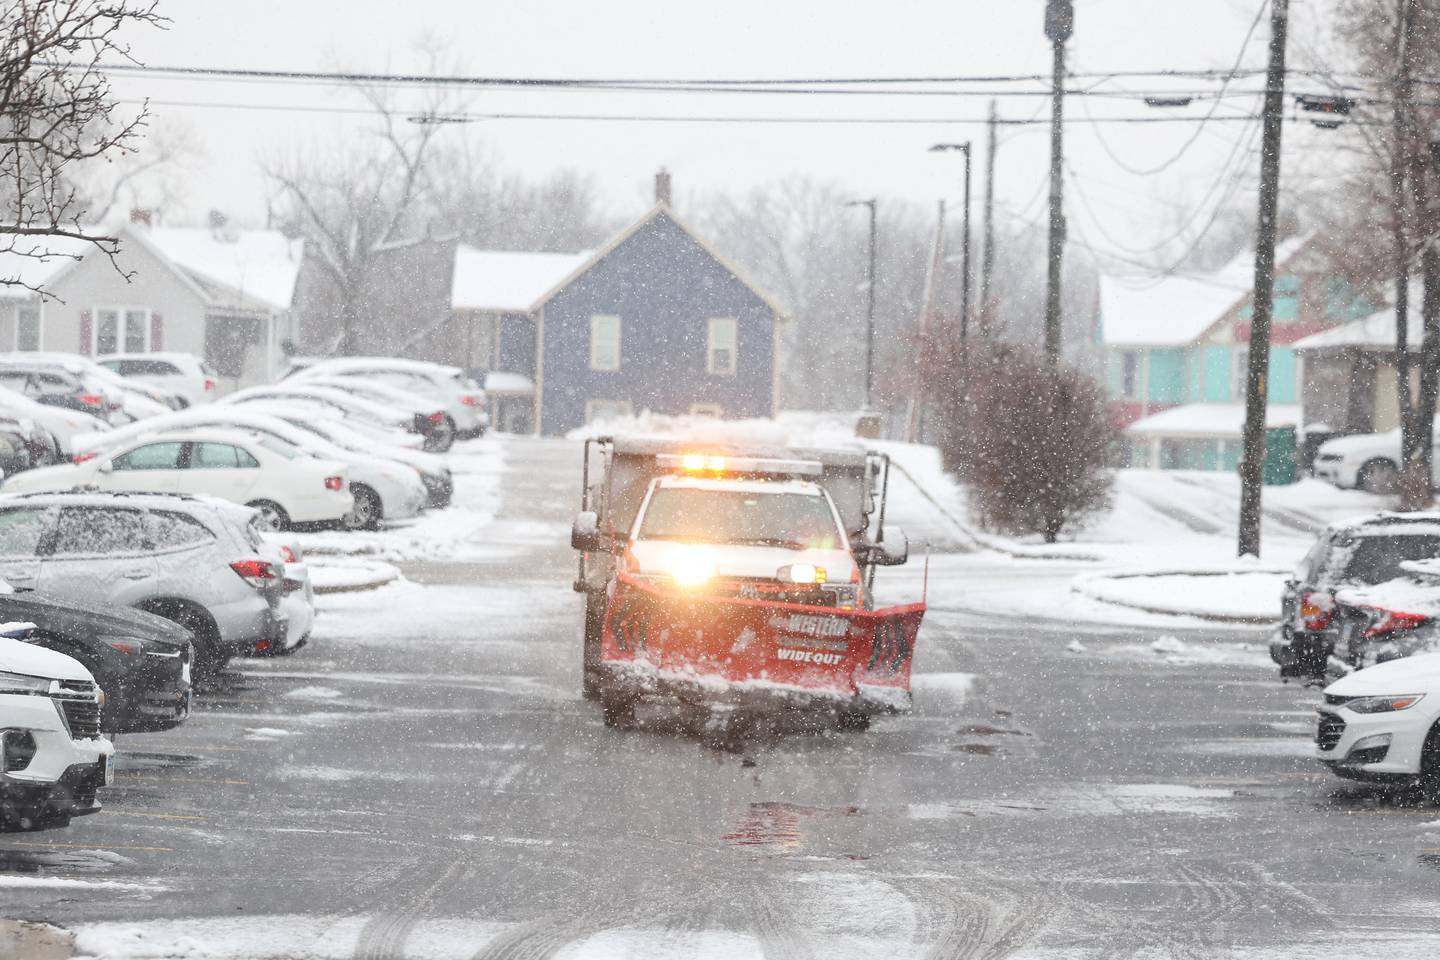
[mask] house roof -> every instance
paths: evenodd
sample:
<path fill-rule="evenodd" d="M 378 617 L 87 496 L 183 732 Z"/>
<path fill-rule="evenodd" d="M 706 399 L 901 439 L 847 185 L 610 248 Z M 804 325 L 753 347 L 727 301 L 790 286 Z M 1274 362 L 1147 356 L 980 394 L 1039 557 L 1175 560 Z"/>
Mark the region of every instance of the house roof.
<path fill-rule="evenodd" d="M 1241 436 L 1245 418 L 1245 404 L 1196 403 L 1174 407 L 1138 420 L 1125 429 L 1126 434 L 1144 436 L 1237 439 Z M 1267 409 L 1266 427 L 1299 426 L 1302 422 L 1302 409 L 1300 405 L 1286 404 L 1268 404 Z"/>
<path fill-rule="evenodd" d="M 717 252 L 663 204 L 658 204 L 599 249 L 571 254 L 523 252 L 483 251 L 461 245 L 456 248 L 454 275 L 452 281 L 452 309 L 466 309 L 492 312 L 529 313 L 537 310 L 647 225 L 664 215 L 781 318 L 788 312 Z"/>
<path fill-rule="evenodd" d="M 482 250 L 458 244 L 455 251 L 451 296 L 451 309 L 514 313 L 529 313 L 547 293 L 591 259 L 592 252 L 566 253 L 549 253 Z"/>
<path fill-rule="evenodd" d="M 1195 342 L 1235 305 L 1250 294 L 1253 284 L 1253 252 L 1246 251 L 1218 270 L 1206 272 L 1174 273 L 1135 273 L 1100 276 L 1100 310 L 1103 341 L 1108 346 L 1165 347 L 1186 345 Z M 1295 237 L 1276 245 L 1276 264 L 1282 265 L 1295 256 L 1308 241 L 1309 237 Z"/>
<path fill-rule="evenodd" d="M 11 251 L 0 253 L 0 281 L 18 281 L 18 285 L 9 283 L 0 284 L 0 299 L 25 300 L 36 296 L 34 288 L 43 287 L 67 267 L 72 265 L 96 248 L 91 242 L 64 237 L 44 238 L 36 237 L 32 245 L 26 238 L 16 238 L 21 250 L 39 248 L 48 252 L 45 256 L 34 257 Z"/>
<path fill-rule="evenodd" d="M 259 301 L 270 308 L 282 310 L 291 306 L 303 256 L 303 240 L 288 238 L 277 230 L 215 230 L 208 228 L 156 228 L 128 228 L 126 233 L 148 244 L 153 251 L 185 273 L 200 286 L 210 301 L 234 298 Z"/>
<path fill-rule="evenodd" d="M 1297 341 L 1294 346 L 1297 351 L 1312 352 L 1349 348 L 1377 352 L 1394 351 L 1396 343 L 1396 319 L 1395 308 L 1393 304 L 1368 316 L 1347 322 Z M 1419 350 L 1424 333 L 1419 308 L 1423 292 L 1423 282 L 1417 278 L 1410 286 L 1410 317 L 1407 326 L 1407 345 L 1410 350 Z"/>

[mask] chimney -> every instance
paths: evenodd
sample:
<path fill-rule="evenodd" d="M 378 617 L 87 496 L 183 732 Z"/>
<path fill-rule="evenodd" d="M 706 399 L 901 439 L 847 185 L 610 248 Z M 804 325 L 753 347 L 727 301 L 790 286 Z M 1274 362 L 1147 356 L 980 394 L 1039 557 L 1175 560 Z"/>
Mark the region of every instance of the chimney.
<path fill-rule="evenodd" d="M 147 227 L 152 226 L 152 218 L 153 210 L 146 208 L 137 208 L 130 210 L 130 222 L 133 224 L 141 224 Z"/>
<path fill-rule="evenodd" d="M 670 207 L 672 200 L 672 183 L 671 174 L 663 167 L 655 174 L 655 201 L 657 205 Z"/>

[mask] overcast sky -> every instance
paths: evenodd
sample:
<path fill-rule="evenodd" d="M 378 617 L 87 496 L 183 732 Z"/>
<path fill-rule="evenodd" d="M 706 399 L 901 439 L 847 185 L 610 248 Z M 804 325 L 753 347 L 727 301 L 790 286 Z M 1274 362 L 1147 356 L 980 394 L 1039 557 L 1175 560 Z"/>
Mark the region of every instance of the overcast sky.
<path fill-rule="evenodd" d="M 502 76 L 621 77 L 806 77 L 1025 74 L 1048 73 L 1051 53 L 1042 33 L 1043 0 L 788 0 L 735 0 L 722 4 L 557 0 L 354 0 L 322 3 L 315 0 L 165 0 L 161 9 L 175 21 L 168 31 L 132 34 L 136 56 L 147 64 L 377 71 L 417 69 L 416 47 L 430 37 L 448 44 L 447 58 L 458 72 Z M 466 94 L 466 111 L 663 115 L 935 117 L 942 123 L 871 126 L 491 120 L 443 130 L 440 136 L 484 143 L 507 167 L 541 174 L 567 166 L 593 176 L 617 214 L 637 214 L 649 201 L 653 171 L 663 164 L 673 172 L 680 200 L 694 191 L 739 190 L 788 174 L 805 173 L 846 184 L 859 196 L 897 196 L 928 205 L 941 195 L 958 199 L 960 156 L 926 152 L 935 141 L 983 141 L 986 97 L 782 96 L 577 92 L 486 92 Z M 115 81 L 119 97 L 151 97 L 157 127 L 187 126 L 203 151 L 183 185 L 184 206 L 169 221 L 200 219 L 212 207 L 252 224 L 264 217 L 266 189 L 257 161 L 294 148 L 357 137 L 374 124 L 363 114 L 330 111 L 361 106 L 353 95 L 314 85 L 128 77 Z M 1150 168 L 1166 160 L 1195 135 L 1195 125 L 1069 126 L 1067 151 L 1083 190 L 1071 200 L 1072 221 L 1093 245 L 1142 248 L 1214 204 L 1217 179 L 1238 140 L 1247 147 L 1254 123 L 1216 121 L 1201 129 L 1192 148 L 1162 175 L 1136 176 L 1121 167 Z M 1269 18 L 1262 19 L 1242 54 L 1242 42 L 1256 17 L 1261 0 L 1078 0 L 1069 66 L 1076 72 L 1263 66 Z M 1006 211 L 1029 218 L 1041 212 L 1048 146 L 1045 126 L 1005 128 L 997 168 L 997 193 Z M 1072 116 L 1159 114 L 1139 102 L 1071 98 Z M 1045 97 L 1009 95 L 999 101 L 1006 117 L 1048 116 Z M 1301 44 L 1314 32 L 1312 0 L 1295 0 L 1296 34 Z M 1215 115 L 1250 113 L 1256 100 L 1226 100 Z M 1126 79 L 1100 89 L 1157 89 L 1156 81 Z M 1292 142 L 1301 150 L 1309 132 L 1292 125 Z M 1008 83 L 1003 91 L 1043 90 L 1038 84 Z M 1201 117 L 1211 106 L 1199 102 L 1183 113 Z M 1233 89 L 1259 89 L 1254 80 L 1236 80 Z"/>

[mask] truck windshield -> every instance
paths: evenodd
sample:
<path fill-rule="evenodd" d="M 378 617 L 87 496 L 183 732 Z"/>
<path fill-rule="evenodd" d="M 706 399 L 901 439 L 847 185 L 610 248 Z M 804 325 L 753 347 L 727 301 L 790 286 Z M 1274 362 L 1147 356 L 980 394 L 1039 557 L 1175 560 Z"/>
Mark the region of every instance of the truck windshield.
<path fill-rule="evenodd" d="M 828 502 L 823 496 L 796 492 L 764 492 L 662 487 L 654 491 L 641 524 L 637 539 L 778 546 L 794 549 L 838 549 L 841 543 L 839 532 Z"/>

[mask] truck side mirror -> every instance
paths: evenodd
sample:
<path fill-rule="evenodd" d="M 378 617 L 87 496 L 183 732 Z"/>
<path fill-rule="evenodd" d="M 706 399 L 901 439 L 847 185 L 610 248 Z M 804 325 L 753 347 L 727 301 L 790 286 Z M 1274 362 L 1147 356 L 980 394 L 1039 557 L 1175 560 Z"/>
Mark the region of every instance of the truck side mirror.
<path fill-rule="evenodd" d="M 908 539 L 902 530 L 893 527 L 886 535 L 884 539 L 874 545 L 871 552 L 871 562 L 878 566 L 896 566 L 905 564 L 908 560 L 908 554 L 909 550 Z"/>
<path fill-rule="evenodd" d="M 571 543 L 573 549 L 584 552 L 602 552 L 608 548 L 599 530 L 599 521 L 597 513 L 593 511 L 584 511 L 577 514 L 572 522 Z"/>

